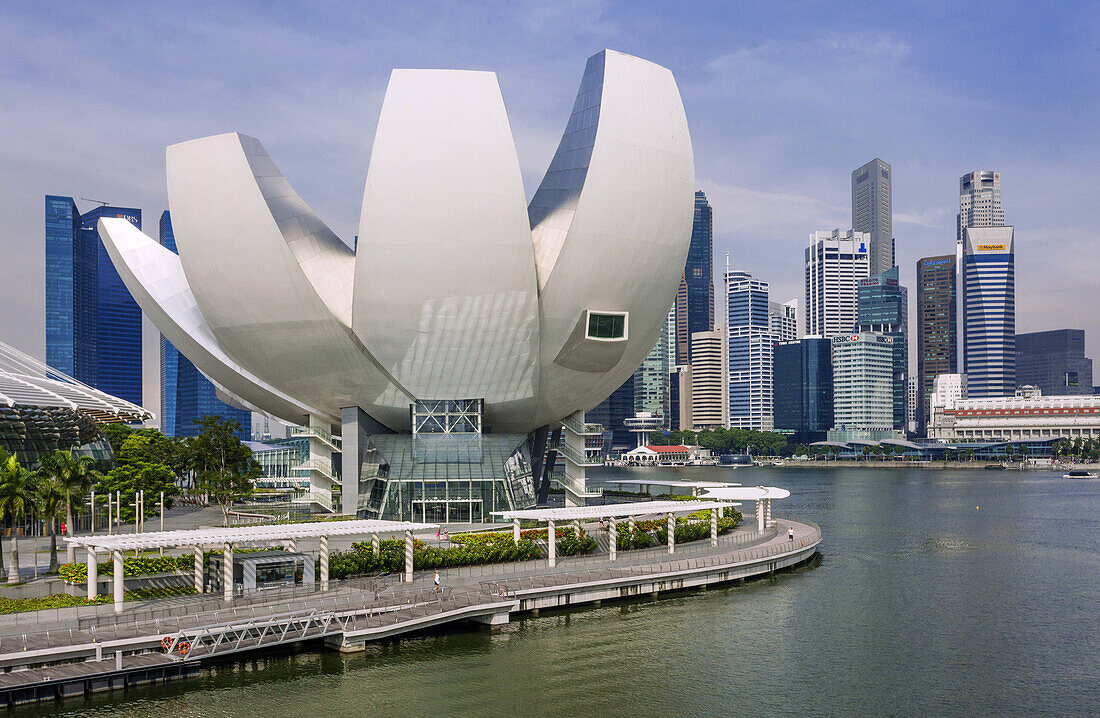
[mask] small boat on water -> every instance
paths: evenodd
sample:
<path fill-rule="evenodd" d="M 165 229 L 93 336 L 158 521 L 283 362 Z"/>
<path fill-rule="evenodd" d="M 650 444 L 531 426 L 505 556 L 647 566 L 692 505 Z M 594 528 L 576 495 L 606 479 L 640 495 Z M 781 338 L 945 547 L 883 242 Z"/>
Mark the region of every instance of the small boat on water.
<path fill-rule="evenodd" d="M 1098 473 L 1096 471 L 1080 470 L 1072 470 L 1064 474 L 1063 473 L 1063 478 L 1076 479 L 1094 479 L 1098 477 Z"/>

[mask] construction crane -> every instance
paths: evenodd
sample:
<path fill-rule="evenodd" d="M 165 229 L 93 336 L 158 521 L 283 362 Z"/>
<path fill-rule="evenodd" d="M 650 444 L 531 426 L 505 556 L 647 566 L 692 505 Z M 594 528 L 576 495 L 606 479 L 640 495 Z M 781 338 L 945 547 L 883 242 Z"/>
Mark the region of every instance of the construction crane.
<path fill-rule="evenodd" d="M 108 206 L 109 202 L 92 199 L 81 197 L 80 200 L 96 203 L 102 206 Z"/>

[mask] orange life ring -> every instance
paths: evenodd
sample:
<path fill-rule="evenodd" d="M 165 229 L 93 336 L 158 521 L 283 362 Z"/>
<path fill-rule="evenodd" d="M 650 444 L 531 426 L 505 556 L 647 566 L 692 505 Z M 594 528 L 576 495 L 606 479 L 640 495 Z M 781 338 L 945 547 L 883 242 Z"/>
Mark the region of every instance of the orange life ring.
<path fill-rule="evenodd" d="M 183 641 L 178 645 L 178 650 L 181 655 L 185 655 L 189 652 L 190 648 L 189 642 Z"/>
<path fill-rule="evenodd" d="M 167 650 L 170 648 L 172 641 L 171 637 L 167 637 L 162 638 L 161 644 L 163 649 Z"/>
<path fill-rule="evenodd" d="M 500 587 L 499 588 L 499 596 L 504 596 L 504 590 L 502 586 Z"/>

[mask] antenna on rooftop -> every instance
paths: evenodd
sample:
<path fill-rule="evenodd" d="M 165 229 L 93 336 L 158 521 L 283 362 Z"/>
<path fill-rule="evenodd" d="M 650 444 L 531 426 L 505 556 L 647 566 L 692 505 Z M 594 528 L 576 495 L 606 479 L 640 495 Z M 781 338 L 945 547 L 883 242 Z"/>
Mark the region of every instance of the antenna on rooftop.
<path fill-rule="evenodd" d="M 109 202 L 92 199 L 81 197 L 80 200 L 96 203 L 102 206 L 108 206 Z"/>

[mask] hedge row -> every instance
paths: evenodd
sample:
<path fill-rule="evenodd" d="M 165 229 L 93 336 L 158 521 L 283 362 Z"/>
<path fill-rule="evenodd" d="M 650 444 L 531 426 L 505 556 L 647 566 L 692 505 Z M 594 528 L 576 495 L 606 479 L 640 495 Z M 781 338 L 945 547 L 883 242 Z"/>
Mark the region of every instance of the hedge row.
<path fill-rule="evenodd" d="M 109 603 L 114 599 L 109 595 L 100 595 L 94 600 L 90 601 L 84 597 L 65 594 L 55 594 L 46 597 L 20 599 L 0 598 L 0 614 L 7 614 Z M 195 593 L 195 588 L 188 586 L 181 587 L 142 589 L 124 592 L 124 600 L 129 601 L 191 594 Z"/>

